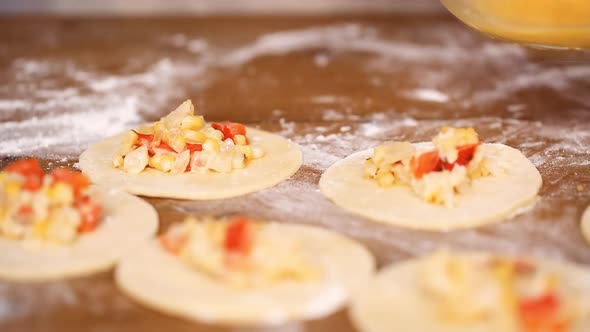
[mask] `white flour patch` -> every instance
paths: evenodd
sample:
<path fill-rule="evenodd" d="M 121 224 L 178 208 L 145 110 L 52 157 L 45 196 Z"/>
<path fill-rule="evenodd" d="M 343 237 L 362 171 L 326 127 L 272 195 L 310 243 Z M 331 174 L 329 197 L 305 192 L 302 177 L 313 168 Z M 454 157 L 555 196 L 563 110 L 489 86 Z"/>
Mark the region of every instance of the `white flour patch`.
<path fill-rule="evenodd" d="M 4 143 L 0 147 L 0 154 L 35 154 L 40 153 L 52 147 L 56 155 L 67 154 L 72 146 L 81 147 L 90 142 L 106 136 L 113 135 L 141 122 L 140 118 L 137 112 L 137 97 L 130 96 L 122 100 L 116 98 L 116 103 L 110 104 L 94 98 L 84 98 L 76 97 L 76 103 L 85 108 L 83 112 L 57 113 L 49 112 L 43 117 L 33 117 L 20 122 L 6 122 L 0 123 L 0 137 Z"/>
<path fill-rule="evenodd" d="M 127 75 L 105 75 L 84 70 L 69 62 L 55 62 L 50 65 L 45 63 L 31 60 L 16 60 L 10 69 L 19 77 L 25 80 L 41 81 L 54 72 L 63 72 L 68 77 L 83 84 L 83 88 L 35 88 L 31 92 L 31 101 L 17 100 L 0 100 L 0 110 L 11 111 L 25 109 L 18 113 L 25 120 L 15 121 L 7 121 L 0 123 L 0 139 L 3 143 L 0 147 L 0 155 L 33 155 L 41 157 L 59 157 L 77 155 L 92 142 L 125 130 L 146 121 L 140 114 L 141 109 L 145 114 L 156 113 L 161 114 L 160 106 L 169 109 L 169 99 L 174 98 L 180 100 L 186 97 L 181 89 L 174 89 L 179 79 L 200 73 L 204 67 L 173 62 L 172 60 L 164 58 L 147 67 L 145 71 Z"/>
<path fill-rule="evenodd" d="M 25 80 L 31 78 L 35 78 L 44 76 L 50 73 L 52 70 L 53 65 L 46 61 L 39 61 L 31 59 L 18 59 L 13 62 L 13 67 L 16 69 L 16 73 L 15 77 L 19 80 Z"/>
<path fill-rule="evenodd" d="M 313 103 L 320 104 L 334 104 L 345 103 L 350 102 L 350 98 L 349 98 L 345 96 L 322 95 L 318 95 L 311 98 L 311 102 Z"/>
<path fill-rule="evenodd" d="M 199 38 L 190 39 L 187 35 L 183 34 L 175 34 L 167 38 L 164 38 L 164 42 L 172 45 L 179 48 L 185 48 L 189 51 L 193 53 L 198 54 L 205 52 L 209 49 L 209 44 L 207 40 Z"/>
<path fill-rule="evenodd" d="M 166 41 L 173 45 L 174 46 L 178 47 L 182 47 L 185 46 L 188 39 L 186 35 L 184 34 L 175 34 L 168 38 L 165 38 L 164 41 Z"/>
<path fill-rule="evenodd" d="M 328 50 L 333 53 L 354 52 L 352 53 L 372 54 L 384 59 L 422 63 L 431 63 L 456 64 L 473 58 L 476 51 L 487 58 L 494 58 L 503 61 L 505 57 L 523 57 L 525 52 L 522 48 L 514 45 L 489 43 L 475 50 L 469 49 L 449 36 L 443 36 L 443 44 L 416 43 L 398 40 L 386 39 L 380 35 L 376 29 L 360 24 L 351 23 L 270 33 L 262 36 L 252 43 L 227 53 L 220 59 L 220 64 L 226 66 L 239 66 L 261 56 L 277 56 L 308 50 Z M 319 66 L 326 66 L 328 61 L 322 58 L 319 62 Z M 464 43 L 468 43 L 474 38 L 466 38 Z"/>
<path fill-rule="evenodd" d="M 296 125 L 297 124 L 293 121 L 288 121 L 283 118 L 280 118 L 279 121 L 280 127 L 281 125 L 281 130 L 280 135 L 286 136 L 290 137 L 289 136 L 293 135 Z"/>
<path fill-rule="evenodd" d="M 449 96 L 438 90 L 425 88 L 421 88 L 401 93 L 405 96 L 409 98 L 418 100 L 423 101 L 439 103 L 445 103 L 449 101 Z"/>
<path fill-rule="evenodd" d="M 319 54 L 315 56 L 314 57 L 313 59 L 316 66 L 321 67 L 326 67 L 330 62 L 330 58 L 328 55 L 324 54 Z"/>
<path fill-rule="evenodd" d="M 370 122 L 372 123 L 364 123 L 360 125 L 360 129 L 359 134 L 362 136 L 366 137 L 370 137 L 380 135 L 383 133 L 383 128 L 380 124 Z"/>
<path fill-rule="evenodd" d="M 31 107 L 31 102 L 24 100 L 0 100 L 0 111 L 11 111 L 21 109 L 27 109 Z"/>
<path fill-rule="evenodd" d="M 337 121 L 344 120 L 346 116 L 342 113 L 332 109 L 327 109 L 322 111 L 322 119 L 326 121 Z"/>
<path fill-rule="evenodd" d="M 195 53 L 202 53 L 208 50 L 209 46 L 208 42 L 206 40 L 202 39 L 192 39 L 194 40 L 190 40 L 187 44 L 187 48 L 190 52 Z"/>
<path fill-rule="evenodd" d="M 254 43 L 230 52 L 222 58 L 221 64 L 231 66 L 238 66 L 264 55 L 283 55 L 295 51 L 324 48 L 332 48 L 346 41 L 355 40 L 368 33 L 374 33 L 373 29 L 365 29 L 359 25 L 355 24 L 343 24 L 334 26 L 296 30 L 272 33 L 261 36 Z"/>

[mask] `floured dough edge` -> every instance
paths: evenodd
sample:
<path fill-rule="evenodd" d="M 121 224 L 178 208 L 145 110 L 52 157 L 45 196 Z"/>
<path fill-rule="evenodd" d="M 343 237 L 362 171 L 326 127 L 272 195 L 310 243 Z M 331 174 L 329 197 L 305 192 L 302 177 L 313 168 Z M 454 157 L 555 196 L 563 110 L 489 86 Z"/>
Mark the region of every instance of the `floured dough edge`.
<path fill-rule="evenodd" d="M 474 180 L 469 191 L 457 196 L 457 206 L 450 208 L 425 202 L 407 186 L 396 186 L 389 188 L 382 188 L 373 180 L 365 178 L 362 172 L 364 161 L 372 155 L 372 149 L 357 152 L 333 164 L 322 176 L 319 183 L 321 192 L 337 205 L 353 213 L 375 221 L 412 229 L 435 231 L 446 231 L 476 227 L 514 217 L 516 214 L 530 211 L 538 198 L 537 194 L 542 184 L 542 178 L 535 166 L 518 150 L 502 144 L 485 143 L 482 147 L 492 154 L 503 159 L 503 163 L 513 168 L 503 176 L 487 177 Z M 415 146 L 422 148 L 433 148 L 432 143 L 416 143 Z"/>
<path fill-rule="evenodd" d="M 214 281 L 188 266 L 178 258 L 165 252 L 156 241 L 149 242 L 133 253 L 122 259 L 116 270 L 115 278 L 118 286 L 124 293 L 138 302 L 161 312 L 204 323 L 231 326 L 265 326 L 281 324 L 288 322 L 321 318 L 341 308 L 358 289 L 364 288 L 375 270 L 375 260 L 369 251 L 359 243 L 332 231 L 310 226 L 270 222 L 264 227 L 272 227 L 277 236 L 301 237 L 305 244 L 304 250 L 314 251 L 317 260 L 326 271 L 322 282 L 306 283 L 287 282 L 248 290 L 233 288 Z"/>
<path fill-rule="evenodd" d="M 477 324 L 451 326 L 434 319 L 437 315 L 427 296 L 420 296 L 419 281 L 421 277 L 420 264 L 425 261 L 423 257 L 392 264 L 381 270 L 373 279 L 367 288 L 361 290 L 352 298 L 348 313 L 354 326 L 361 332 L 385 332 L 396 330 L 407 332 L 491 332 L 499 331 L 496 327 L 484 322 Z M 541 268 L 557 272 L 563 285 L 566 296 L 577 296 L 584 293 L 582 307 L 590 301 L 590 270 L 584 266 L 558 261 L 553 261 L 542 258 L 532 258 Z M 578 321 L 574 322 L 568 332 L 585 332 L 590 323 L 590 318 L 587 314 Z M 452 252 L 452 255 L 460 255 L 472 260 L 476 260 L 499 256 L 481 252 Z"/>
<path fill-rule="evenodd" d="M 91 146 L 80 156 L 79 165 L 81 170 L 95 183 L 121 189 L 134 194 L 145 196 L 183 199 L 202 200 L 220 199 L 238 196 L 258 191 L 275 185 L 291 177 L 301 167 L 303 160 L 302 153 L 297 145 L 278 135 L 247 127 L 249 141 L 265 150 L 265 156 L 259 159 L 252 160 L 244 169 L 237 169 L 228 174 L 211 172 L 205 173 L 186 173 L 174 175 L 166 174 L 154 169 L 147 169 L 137 175 L 129 174 L 112 166 L 112 159 L 126 133 L 123 133 L 103 140 Z"/>
<path fill-rule="evenodd" d="M 0 279 L 18 282 L 33 282 L 91 275 L 112 268 L 119 258 L 134 247 L 150 238 L 156 233 L 158 226 L 158 214 L 151 205 L 139 198 L 124 192 L 103 187 L 93 186 L 90 191 L 101 199 L 103 206 L 103 215 L 100 226 L 91 233 L 81 235 L 72 246 L 63 247 L 53 246 L 45 248 L 27 248 L 20 242 L 0 239 Z"/>

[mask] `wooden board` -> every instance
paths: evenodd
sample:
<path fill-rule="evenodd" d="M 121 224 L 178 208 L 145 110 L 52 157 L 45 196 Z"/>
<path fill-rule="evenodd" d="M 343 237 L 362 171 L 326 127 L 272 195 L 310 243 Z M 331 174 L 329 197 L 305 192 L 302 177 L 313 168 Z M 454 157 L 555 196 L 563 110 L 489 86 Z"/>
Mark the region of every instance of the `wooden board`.
<path fill-rule="evenodd" d="M 163 229 L 187 215 L 240 213 L 259 218 L 318 225 L 342 232 L 367 244 L 382 265 L 428 252 L 442 245 L 540 256 L 590 264 L 590 248 L 584 243 L 578 228 L 581 214 L 590 201 L 590 57 L 584 52 L 532 50 L 491 40 L 461 25 L 449 16 L 378 16 L 331 18 L 171 18 L 135 20 L 115 19 L 4 18 L 0 22 L 0 167 L 20 154 L 41 157 L 46 167 L 75 166 L 80 152 L 90 143 L 139 123 L 158 119 L 186 98 L 191 98 L 208 120 L 235 120 L 284 135 L 300 145 L 304 152 L 305 164 L 293 178 L 273 188 L 239 198 L 205 202 L 148 199 L 159 211 Z M 384 140 L 427 141 L 442 125 L 474 126 L 484 141 L 502 142 L 520 149 L 539 169 L 544 179 L 541 198 L 533 211 L 493 226 L 448 233 L 418 232 L 380 225 L 343 212 L 320 194 L 316 185 L 322 172 L 335 161 L 355 151 L 375 146 Z M 187 322 L 143 308 L 116 291 L 110 272 L 91 277 L 30 285 L 0 282 L 0 331 L 223 331 L 227 329 Z M 294 331 L 353 331 L 343 310 L 326 319 L 304 324 L 296 323 L 267 330 Z"/>

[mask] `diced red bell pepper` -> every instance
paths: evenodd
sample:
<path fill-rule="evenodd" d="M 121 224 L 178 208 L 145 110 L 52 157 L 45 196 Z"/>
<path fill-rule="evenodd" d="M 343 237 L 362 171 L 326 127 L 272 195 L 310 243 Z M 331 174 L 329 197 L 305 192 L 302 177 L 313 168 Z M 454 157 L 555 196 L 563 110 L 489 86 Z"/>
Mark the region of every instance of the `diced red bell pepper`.
<path fill-rule="evenodd" d="M 193 153 L 196 151 L 202 151 L 202 144 L 198 144 L 186 143 L 186 150 L 187 148 L 190 152 L 190 160 L 185 170 L 185 172 L 190 172 L 191 168 L 191 164 L 193 156 Z"/>
<path fill-rule="evenodd" d="M 150 134 L 143 134 L 138 132 L 134 130 L 134 132 L 139 136 L 134 146 L 138 147 L 144 145 L 148 146 L 148 152 L 150 156 L 155 155 L 155 149 L 161 149 L 176 153 L 174 149 L 165 142 L 162 141 L 157 145 L 154 144 L 154 135 Z"/>
<path fill-rule="evenodd" d="M 417 157 L 413 157 L 410 161 L 410 166 L 412 173 L 415 178 L 420 179 L 426 174 L 442 170 L 442 161 L 439 156 L 437 151 L 431 151 L 423 153 Z"/>
<path fill-rule="evenodd" d="M 23 205 L 18 209 L 17 214 L 20 215 L 30 215 L 33 211 L 32 207 L 29 205 Z"/>
<path fill-rule="evenodd" d="M 186 241 L 186 237 L 170 237 L 165 235 L 161 235 L 158 239 L 159 239 L 160 245 L 168 252 L 172 254 L 177 255 L 179 254 Z"/>
<path fill-rule="evenodd" d="M 514 261 L 513 262 L 513 267 L 514 271 L 515 271 L 522 274 L 531 273 L 535 271 L 537 267 L 536 266 L 533 262 L 526 260 L 522 259 L 518 259 Z"/>
<path fill-rule="evenodd" d="M 176 151 L 170 146 L 166 143 L 162 141 L 156 146 L 153 145 L 155 144 L 152 144 L 148 145 L 148 150 L 150 155 L 154 155 L 155 153 L 155 149 L 161 149 L 166 150 L 170 152 L 176 153 Z"/>
<path fill-rule="evenodd" d="M 452 170 L 455 165 L 459 165 L 463 166 L 468 164 L 472 160 L 477 148 L 480 144 L 479 142 L 473 144 L 469 144 L 457 147 L 458 155 L 457 159 L 454 163 L 450 163 L 444 162 L 443 167 L 448 170 Z"/>
<path fill-rule="evenodd" d="M 231 221 L 226 230 L 224 246 L 227 253 L 234 254 L 242 255 L 243 256 L 248 255 L 252 246 L 253 239 L 252 238 L 252 227 L 251 222 L 246 218 L 242 217 L 238 217 Z"/>
<path fill-rule="evenodd" d="M 102 206 L 87 196 L 79 200 L 76 204 L 81 216 L 81 222 L 77 230 L 79 233 L 83 233 L 93 231 L 98 225 L 101 217 L 102 211 Z"/>
<path fill-rule="evenodd" d="M 135 146 L 149 145 L 153 140 L 154 136 L 153 134 L 143 134 L 133 130 L 138 136 L 138 138 L 135 144 Z"/>
<path fill-rule="evenodd" d="M 477 148 L 480 144 L 480 142 L 461 146 L 457 148 L 458 152 L 458 157 L 455 163 L 459 165 L 465 165 L 469 163 L 473 158 Z"/>
<path fill-rule="evenodd" d="M 188 149 L 191 153 L 197 151 L 202 151 L 202 144 L 198 144 L 186 143 L 186 149 Z"/>
<path fill-rule="evenodd" d="M 560 315 L 560 300 L 556 294 L 548 293 L 535 298 L 524 299 L 519 302 L 518 311 L 520 321 L 524 332 L 564 332 L 568 330 L 569 324 L 569 320 Z"/>
<path fill-rule="evenodd" d="M 212 124 L 211 122 L 211 127 L 217 130 L 219 130 L 223 132 L 224 126 L 224 124 L 227 122 L 213 122 Z"/>
<path fill-rule="evenodd" d="M 54 183 L 62 182 L 70 185 L 73 189 L 75 197 L 79 197 L 83 190 L 89 187 L 90 181 L 84 174 L 65 168 L 59 168 L 54 170 L 50 173 Z"/>
<path fill-rule="evenodd" d="M 5 172 L 10 173 L 19 174 L 25 178 L 25 181 L 23 185 L 23 189 L 30 191 L 35 191 L 41 188 L 43 182 L 44 172 L 41 168 L 38 161 L 32 157 L 27 159 L 22 159 L 14 162 L 8 165 L 4 170 Z"/>
<path fill-rule="evenodd" d="M 224 135 L 224 140 L 229 138 L 233 140 L 236 135 L 241 135 L 246 136 L 246 128 L 243 124 L 226 121 L 219 123 L 211 123 L 212 128 L 222 131 Z"/>

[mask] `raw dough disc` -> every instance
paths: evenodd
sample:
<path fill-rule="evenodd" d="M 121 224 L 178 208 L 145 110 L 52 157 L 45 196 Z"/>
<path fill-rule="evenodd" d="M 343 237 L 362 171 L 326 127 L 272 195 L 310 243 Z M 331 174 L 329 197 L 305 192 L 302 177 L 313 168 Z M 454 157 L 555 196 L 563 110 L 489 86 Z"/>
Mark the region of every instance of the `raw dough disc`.
<path fill-rule="evenodd" d="M 88 275 L 111 268 L 118 259 L 131 248 L 153 236 L 157 232 L 158 222 L 158 216 L 153 207 L 141 199 L 121 191 L 98 187 L 91 187 L 92 194 L 98 196 L 103 205 L 103 217 L 100 225 L 93 232 L 81 235 L 72 246 L 60 246 L 45 244 L 41 247 L 33 247 L 24 243 L 0 238 L 0 278 L 16 281 L 38 281 L 68 277 Z"/>
<path fill-rule="evenodd" d="M 499 332 L 498 328 L 490 321 L 462 326 L 454 326 L 442 324 L 436 319 L 437 315 L 436 308 L 422 292 L 419 283 L 422 270 L 419 265 L 423 259 L 414 259 L 399 264 L 395 264 L 385 268 L 374 278 L 367 289 L 361 291 L 353 298 L 349 312 L 351 318 L 355 326 L 362 332 L 387 332 L 391 331 L 420 332 Z M 574 265 L 544 260 L 536 261 L 542 269 L 551 269 L 559 274 L 566 295 L 590 294 L 590 271 Z M 568 332 L 585 332 L 590 323 L 590 316 L 586 315 L 582 321 L 575 322 Z M 463 253 L 462 255 L 469 255 L 471 259 L 484 259 L 489 256 L 483 254 Z M 588 303 L 589 297 L 583 300 Z"/>
<path fill-rule="evenodd" d="M 211 172 L 205 173 L 186 173 L 175 175 L 166 174 L 154 169 L 146 169 L 138 175 L 129 174 L 112 166 L 112 159 L 125 133 L 105 139 L 95 144 L 81 154 L 79 165 L 81 170 L 95 183 L 122 189 L 131 193 L 144 196 L 202 200 L 228 198 L 253 192 L 270 187 L 290 177 L 298 170 L 302 163 L 302 154 L 296 145 L 277 135 L 247 127 L 248 137 L 252 143 L 264 149 L 265 157 L 251 161 L 245 169 L 237 169 L 228 174 Z"/>
<path fill-rule="evenodd" d="M 590 206 L 588 206 L 582 216 L 581 223 L 581 227 L 582 233 L 587 242 L 590 244 Z"/>
<path fill-rule="evenodd" d="M 334 232 L 310 226 L 276 223 L 268 223 L 262 231 L 271 233 L 277 238 L 301 239 L 305 257 L 309 257 L 323 272 L 320 280 L 300 283 L 287 281 L 257 288 L 237 288 L 216 281 L 190 267 L 180 259 L 164 251 L 156 240 L 149 242 L 128 256 L 122 259 L 116 271 L 116 282 L 125 293 L 139 302 L 163 312 L 178 316 L 213 324 L 243 325 L 247 326 L 277 324 L 288 321 L 320 318 L 340 308 L 347 300 L 350 294 L 360 287 L 364 287 L 371 276 L 375 266 L 374 258 L 362 245 Z"/>
<path fill-rule="evenodd" d="M 496 159 L 505 170 L 504 174 L 476 179 L 467 191 L 456 196 L 456 206 L 452 208 L 424 202 L 409 186 L 397 186 L 382 188 L 373 180 L 363 176 L 363 162 L 372 156 L 373 149 L 357 152 L 335 163 L 322 175 L 319 184 L 322 193 L 338 205 L 354 213 L 373 220 L 409 228 L 429 230 L 450 230 L 477 226 L 502 220 L 516 211 L 534 202 L 543 181 L 537 169 L 520 151 L 502 144 L 485 144 L 480 147 L 485 150 L 486 155 Z M 421 149 L 433 149 L 432 143 L 419 143 L 415 146 Z"/>

